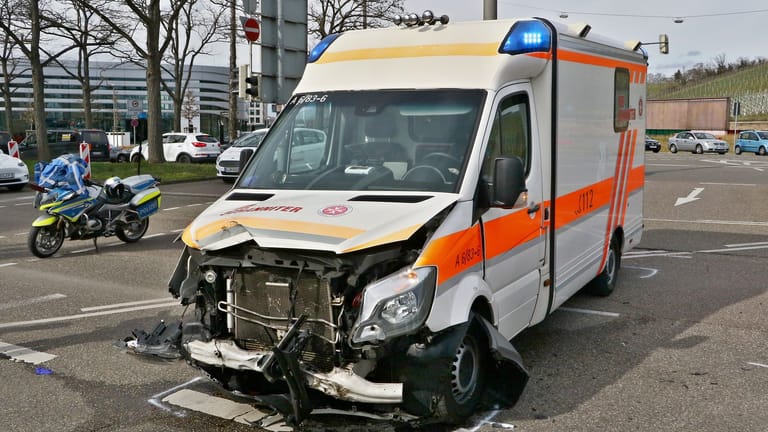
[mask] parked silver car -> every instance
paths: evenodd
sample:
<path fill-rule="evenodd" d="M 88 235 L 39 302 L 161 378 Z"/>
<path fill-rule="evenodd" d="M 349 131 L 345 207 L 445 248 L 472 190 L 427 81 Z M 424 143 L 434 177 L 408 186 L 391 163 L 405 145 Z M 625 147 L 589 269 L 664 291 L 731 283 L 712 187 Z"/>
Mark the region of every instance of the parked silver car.
<path fill-rule="evenodd" d="M 707 152 L 712 153 L 726 154 L 729 149 L 729 144 L 725 141 L 719 139 L 710 133 L 701 131 L 684 131 L 676 134 L 669 138 L 669 151 L 676 154 L 678 150 L 683 151 L 689 151 L 693 153 L 699 154 Z"/>

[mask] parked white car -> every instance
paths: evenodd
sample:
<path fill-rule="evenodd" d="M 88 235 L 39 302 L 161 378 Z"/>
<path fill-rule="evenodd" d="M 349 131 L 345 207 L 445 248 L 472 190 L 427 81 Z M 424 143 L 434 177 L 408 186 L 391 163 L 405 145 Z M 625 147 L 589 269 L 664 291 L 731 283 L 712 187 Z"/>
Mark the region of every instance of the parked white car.
<path fill-rule="evenodd" d="M 21 160 L 10 156 L 4 153 L 0 153 L 0 187 L 5 187 L 15 191 L 21 190 L 29 181 L 29 170 L 25 163 Z"/>
<path fill-rule="evenodd" d="M 220 144 L 217 139 L 207 134 L 203 133 L 168 132 L 163 134 L 163 151 L 164 159 L 169 162 L 191 163 L 194 162 L 214 162 L 221 152 Z M 141 154 L 144 160 L 147 160 L 149 154 L 148 145 L 141 144 Z M 134 162 L 138 160 L 139 146 L 136 146 L 131 152 L 130 160 Z"/>
<path fill-rule="evenodd" d="M 226 182 L 231 182 L 235 180 L 239 174 L 240 170 L 240 155 L 243 149 L 247 148 L 251 148 L 255 151 L 268 130 L 267 128 L 256 130 L 238 138 L 232 145 L 220 154 L 216 161 L 217 176 Z"/>

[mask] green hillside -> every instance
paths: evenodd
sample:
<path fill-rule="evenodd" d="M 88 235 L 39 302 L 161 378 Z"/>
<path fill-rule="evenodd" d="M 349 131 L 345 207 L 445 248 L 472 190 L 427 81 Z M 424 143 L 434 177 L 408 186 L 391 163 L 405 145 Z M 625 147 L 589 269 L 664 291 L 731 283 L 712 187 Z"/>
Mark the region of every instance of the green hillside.
<path fill-rule="evenodd" d="M 706 77 L 695 79 L 689 78 L 685 80 L 669 78 L 665 79 L 660 82 L 648 82 L 648 99 L 656 100 L 719 97 L 730 97 L 734 101 L 741 102 L 742 110 L 741 115 L 746 119 L 768 119 L 768 63 L 763 63 Z"/>

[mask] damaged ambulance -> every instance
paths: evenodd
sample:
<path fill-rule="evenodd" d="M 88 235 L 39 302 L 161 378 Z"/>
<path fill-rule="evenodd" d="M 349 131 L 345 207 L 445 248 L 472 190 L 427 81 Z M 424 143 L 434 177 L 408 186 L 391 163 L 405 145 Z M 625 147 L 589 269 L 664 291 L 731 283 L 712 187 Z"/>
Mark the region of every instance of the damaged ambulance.
<path fill-rule="evenodd" d="M 462 422 L 486 397 L 506 406 L 517 402 L 529 375 L 510 340 L 527 327 L 538 323 L 584 286 L 598 295 L 608 295 L 615 288 L 621 255 L 639 243 L 643 228 L 644 148 L 636 142 L 645 135 L 644 98 L 647 55 L 637 42 L 624 44 L 591 34 L 588 26 L 568 26 L 537 18 L 447 24 L 427 14 L 402 26 L 330 35 L 310 53 L 305 73 L 294 94 L 230 190 L 197 217 L 181 235 L 185 248 L 169 283 L 170 292 L 189 308 L 182 319 L 181 349 L 188 361 L 229 389 L 252 395 L 281 391 L 290 395 L 289 422 L 300 423 L 324 399 L 428 422 Z"/>

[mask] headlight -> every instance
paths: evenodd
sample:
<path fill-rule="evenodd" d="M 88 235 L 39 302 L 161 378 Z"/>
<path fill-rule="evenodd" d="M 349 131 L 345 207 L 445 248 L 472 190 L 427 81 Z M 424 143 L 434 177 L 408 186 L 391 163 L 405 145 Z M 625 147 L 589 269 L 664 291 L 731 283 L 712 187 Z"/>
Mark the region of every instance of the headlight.
<path fill-rule="evenodd" d="M 366 287 L 363 293 L 363 300 L 360 316 L 352 332 L 352 342 L 359 343 L 373 341 L 379 341 L 409 333 L 419 328 L 425 321 L 430 309 L 434 294 L 436 282 L 436 270 L 432 267 L 423 267 L 416 269 L 406 268 L 386 278 L 377 281 Z"/>

